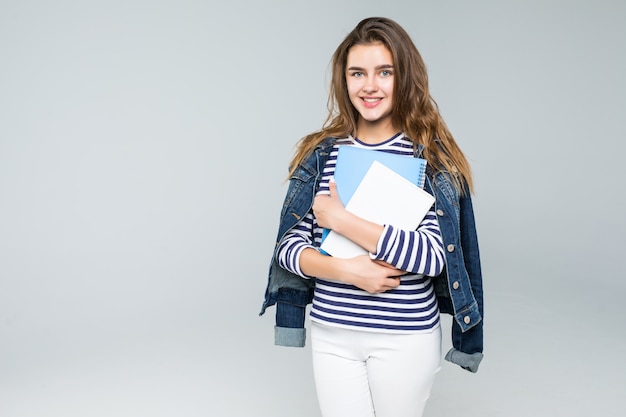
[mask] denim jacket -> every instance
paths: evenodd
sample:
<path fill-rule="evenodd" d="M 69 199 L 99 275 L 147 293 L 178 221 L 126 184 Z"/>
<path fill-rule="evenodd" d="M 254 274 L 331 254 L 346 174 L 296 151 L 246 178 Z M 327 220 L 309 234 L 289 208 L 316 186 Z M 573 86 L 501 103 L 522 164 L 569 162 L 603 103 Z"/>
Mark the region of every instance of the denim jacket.
<path fill-rule="evenodd" d="M 440 227 L 446 254 L 446 266 L 441 274 L 433 279 L 440 311 L 453 316 L 452 325 L 452 349 L 446 354 L 445 359 L 475 373 L 483 356 L 483 292 L 480 259 L 471 198 L 468 189 L 461 196 L 452 184 L 448 172 L 429 173 L 424 189 L 435 196 L 435 209 Z M 306 308 L 312 301 L 315 283 L 315 279 L 304 279 L 280 267 L 276 260 L 276 251 L 281 240 L 311 209 L 316 190 L 325 164 L 334 143 L 334 138 L 328 138 L 319 145 L 312 154 L 299 165 L 291 177 L 282 209 L 274 253 L 270 265 L 268 282 L 261 314 L 270 306 L 276 304 L 275 344 L 285 346 L 304 347 L 306 334 L 305 325 Z"/>

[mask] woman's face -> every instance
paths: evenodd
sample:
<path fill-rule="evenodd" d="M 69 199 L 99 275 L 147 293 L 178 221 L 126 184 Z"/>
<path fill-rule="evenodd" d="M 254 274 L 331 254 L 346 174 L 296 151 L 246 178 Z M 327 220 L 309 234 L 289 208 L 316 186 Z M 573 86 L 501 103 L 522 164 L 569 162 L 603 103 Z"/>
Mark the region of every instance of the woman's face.
<path fill-rule="evenodd" d="M 382 43 L 374 43 L 365 45 L 355 45 L 348 52 L 345 76 L 348 93 L 351 102 L 360 115 L 359 124 L 366 124 L 370 127 L 391 125 L 391 116 L 393 97 L 394 73 L 392 54 Z"/>

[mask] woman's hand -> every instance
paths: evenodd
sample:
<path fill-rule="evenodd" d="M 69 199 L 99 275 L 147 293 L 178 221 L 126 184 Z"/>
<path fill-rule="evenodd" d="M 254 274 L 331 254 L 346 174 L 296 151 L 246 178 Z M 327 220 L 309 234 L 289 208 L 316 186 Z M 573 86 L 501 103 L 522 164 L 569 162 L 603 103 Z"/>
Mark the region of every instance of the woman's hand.
<path fill-rule="evenodd" d="M 302 272 L 308 276 L 329 279 L 350 284 L 370 293 L 381 293 L 397 287 L 400 283 L 400 276 L 406 273 L 384 262 L 372 260 L 368 255 L 361 255 L 350 259 L 337 258 L 322 254 L 314 248 L 308 248 L 303 250 L 300 256 L 300 265 Z"/>
<path fill-rule="evenodd" d="M 318 225 L 327 229 L 332 230 L 344 236 L 371 253 L 375 253 L 380 235 L 383 231 L 383 226 L 363 219 L 346 210 L 337 193 L 337 185 L 332 179 L 329 183 L 329 195 L 319 195 L 315 197 L 312 209 Z"/>
<path fill-rule="evenodd" d="M 400 276 L 406 273 L 384 262 L 374 261 L 367 255 L 362 255 L 357 257 L 345 260 L 346 264 L 345 269 L 342 275 L 342 279 L 351 284 L 370 293 L 381 293 L 397 287 L 400 283 Z"/>
<path fill-rule="evenodd" d="M 346 212 L 345 208 L 338 195 L 336 183 L 332 180 L 329 183 L 329 187 L 330 195 L 319 195 L 315 197 L 312 209 L 315 217 L 319 226 L 332 230 L 336 229 L 338 224 Z"/>

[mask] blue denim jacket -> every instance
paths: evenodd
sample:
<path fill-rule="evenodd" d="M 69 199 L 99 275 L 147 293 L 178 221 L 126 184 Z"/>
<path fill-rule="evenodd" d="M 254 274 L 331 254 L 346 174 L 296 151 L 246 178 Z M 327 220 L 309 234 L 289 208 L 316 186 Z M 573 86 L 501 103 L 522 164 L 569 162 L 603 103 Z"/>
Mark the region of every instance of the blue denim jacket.
<path fill-rule="evenodd" d="M 435 196 L 435 207 L 446 253 L 446 268 L 433 282 L 441 313 L 452 314 L 452 349 L 446 354 L 445 359 L 475 373 L 483 356 L 483 292 L 480 259 L 471 198 L 468 190 L 461 196 L 449 180 L 449 173 L 429 173 L 425 186 L 426 190 Z M 311 209 L 323 168 L 334 143 L 334 138 L 328 138 L 319 145 L 312 154 L 299 165 L 291 177 L 282 209 L 274 254 L 271 261 L 267 288 L 261 314 L 270 306 L 276 304 L 275 345 L 304 347 L 306 333 L 305 326 L 306 306 L 312 302 L 315 280 L 302 278 L 280 267 L 276 260 L 276 251 L 281 240 Z"/>

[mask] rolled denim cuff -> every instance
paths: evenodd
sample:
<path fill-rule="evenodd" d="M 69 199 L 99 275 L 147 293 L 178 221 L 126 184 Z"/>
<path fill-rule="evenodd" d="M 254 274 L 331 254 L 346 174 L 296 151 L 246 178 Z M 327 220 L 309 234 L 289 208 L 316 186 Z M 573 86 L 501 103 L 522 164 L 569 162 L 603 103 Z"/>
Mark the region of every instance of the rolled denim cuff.
<path fill-rule="evenodd" d="M 306 338 L 306 328 L 292 328 L 275 326 L 275 345 L 281 346 L 292 347 L 304 347 Z"/>
<path fill-rule="evenodd" d="M 480 363 L 483 358 L 483 354 L 479 352 L 468 354 L 460 351 L 454 348 L 453 348 L 446 354 L 445 359 L 450 362 L 456 364 L 460 366 L 464 369 L 474 373 L 476 373 L 478 369 Z"/>

